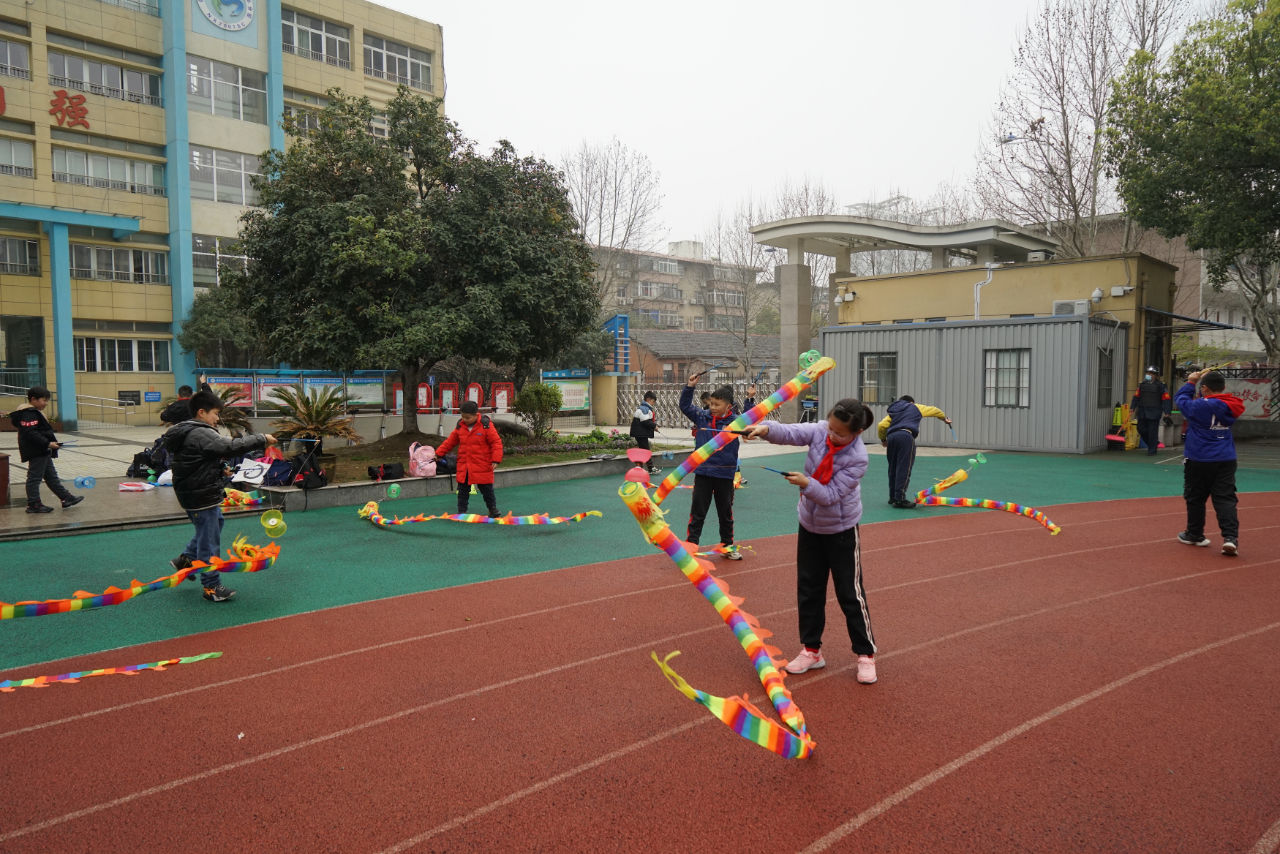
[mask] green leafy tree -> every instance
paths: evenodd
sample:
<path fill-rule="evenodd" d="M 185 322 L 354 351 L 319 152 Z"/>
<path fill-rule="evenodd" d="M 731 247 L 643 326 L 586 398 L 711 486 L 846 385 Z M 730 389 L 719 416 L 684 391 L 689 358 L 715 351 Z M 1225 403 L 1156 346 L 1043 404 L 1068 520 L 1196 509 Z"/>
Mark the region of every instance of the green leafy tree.
<path fill-rule="evenodd" d="M 1280 266 L 1280 0 L 1234 0 L 1217 16 L 1192 26 L 1162 71 L 1149 53 L 1136 53 L 1112 93 L 1107 157 L 1131 216 L 1168 237 L 1185 234 L 1189 248 L 1206 251 L 1209 282 L 1220 291 L 1228 282 L 1239 288 L 1270 361 L 1280 361 L 1280 301 L 1276 292 Z"/>
<path fill-rule="evenodd" d="M 195 297 L 190 315 L 182 327 L 177 339 L 183 350 L 195 353 L 199 364 L 206 367 L 259 367 L 258 352 L 260 348 L 253 321 L 242 313 L 234 290 L 215 287 Z"/>
<path fill-rule="evenodd" d="M 413 389 L 436 362 L 453 355 L 512 365 L 519 384 L 532 366 L 589 327 L 598 305 L 590 289 L 590 256 L 575 229 L 559 174 L 543 161 L 520 157 L 504 142 L 490 156 L 479 155 L 441 111 L 439 101 L 420 97 L 403 87 L 387 108 L 389 135 L 384 140 L 369 133 L 374 111 L 369 101 L 331 90 L 317 129 L 293 136 L 289 150 L 265 155 L 259 206 L 244 216 L 241 243 L 250 259 L 247 273 L 226 277 L 239 308 L 253 322 L 267 358 L 343 370 L 377 367 L 398 369 L 405 389 Z M 403 430 L 417 433 L 417 409 L 404 407 Z"/>
<path fill-rule="evenodd" d="M 563 403 L 562 393 L 558 385 L 541 383 L 529 383 L 524 386 L 517 395 L 512 407 L 513 412 L 527 422 L 536 437 L 545 436 L 549 431 L 551 420 L 560 409 Z"/>

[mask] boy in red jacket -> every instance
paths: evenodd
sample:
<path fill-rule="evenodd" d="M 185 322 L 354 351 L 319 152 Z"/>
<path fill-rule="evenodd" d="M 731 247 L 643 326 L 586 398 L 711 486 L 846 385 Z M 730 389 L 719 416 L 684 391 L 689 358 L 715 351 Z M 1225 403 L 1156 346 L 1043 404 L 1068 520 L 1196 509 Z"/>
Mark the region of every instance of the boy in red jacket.
<path fill-rule="evenodd" d="M 496 518 L 502 515 L 497 508 L 494 490 L 494 471 L 502 460 L 503 448 L 499 434 L 488 416 L 479 416 L 477 403 L 468 399 L 459 405 L 460 422 L 436 450 L 436 458 L 442 458 L 456 446 L 458 450 L 456 474 L 458 514 L 467 513 L 471 484 L 478 488 L 486 504 L 489 516 Z"/>

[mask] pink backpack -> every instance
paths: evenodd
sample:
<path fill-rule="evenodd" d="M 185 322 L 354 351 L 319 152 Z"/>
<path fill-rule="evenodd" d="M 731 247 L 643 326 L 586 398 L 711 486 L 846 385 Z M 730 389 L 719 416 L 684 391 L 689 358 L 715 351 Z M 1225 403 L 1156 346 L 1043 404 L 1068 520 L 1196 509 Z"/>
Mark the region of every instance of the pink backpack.
<path fill-rule="evenodd" d="M 420 444 L 416 442 L 409 447 L 409 475 L 413 477 L 430 477 L 436 475 L 436 467 L 435 450 L 432 446 Z"/>

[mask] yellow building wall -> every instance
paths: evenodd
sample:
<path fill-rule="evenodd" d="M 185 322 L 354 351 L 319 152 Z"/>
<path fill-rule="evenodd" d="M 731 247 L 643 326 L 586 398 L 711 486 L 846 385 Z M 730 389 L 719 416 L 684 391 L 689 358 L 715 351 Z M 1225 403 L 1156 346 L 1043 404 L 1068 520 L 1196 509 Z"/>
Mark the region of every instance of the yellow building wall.
<path fill-rule="evenodd" d="M 1054 301 L 1087 300 L 1089 314 L 1129 325 L 1126 380 L 1135 388 L 1145 367 L 1144 350 L 1149 325 L 1144 306 L 1171 312 L 1176 291 L 1176 267 L 1148 256 L 1136 253 L 999 266 L 979 294 L 980 319 L 1052 315 Z M 856 298 L 839 304 L 837 313 L 839 325 L 859 325 L 871 323 L 924 322 L 929 319 L 974 320 L 974 284 L 986 280 L 986 268 L 971 266 L 938 271 L 926 271 L 878 277 L 837 277 L 836 292 L 856 292 Z M 1164 362 L 1160 367 L 1166 379 L 1170 378 L 1169 349 L 1166 345 Z M 1097 304 L 1089 300 L 1096 287 L 1104 294 Z M 1125 294 L 1113 296 L 1112 288 L 1126 289 Z"/>

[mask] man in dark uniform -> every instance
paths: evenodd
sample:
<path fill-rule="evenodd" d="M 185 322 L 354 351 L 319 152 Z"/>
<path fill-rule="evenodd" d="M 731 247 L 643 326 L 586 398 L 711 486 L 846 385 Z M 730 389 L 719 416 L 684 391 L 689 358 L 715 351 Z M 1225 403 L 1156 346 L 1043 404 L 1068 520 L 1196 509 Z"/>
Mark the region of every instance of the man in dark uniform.
<path fill-rule="evenodd" d="M 1159 369 L 1149 366 L 1131 401 L 1131 409 L 1137 421 L 1137 430 L 1142 441 L 1146 443 L 1148 455 L 1156 455 L 1159 444 L 1159 426 L 1162 418 L 1171 423 L 1172 400 L 1166 386 L 1159 378 Z"/>

